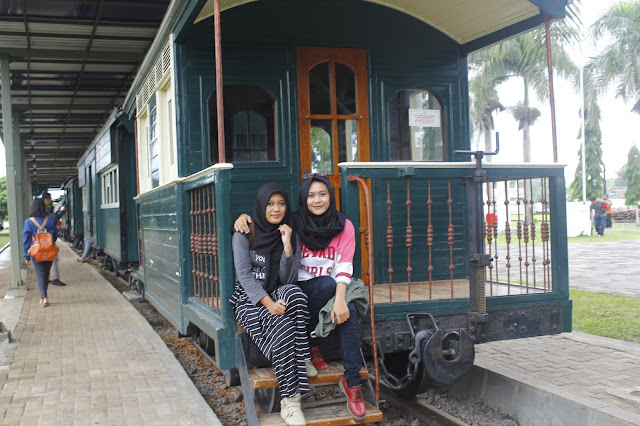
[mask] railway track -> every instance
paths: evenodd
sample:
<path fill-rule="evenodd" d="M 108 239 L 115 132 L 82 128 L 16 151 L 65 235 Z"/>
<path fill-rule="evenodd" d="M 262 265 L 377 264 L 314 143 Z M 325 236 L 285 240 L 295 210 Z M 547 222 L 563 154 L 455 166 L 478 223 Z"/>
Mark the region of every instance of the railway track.
<path fill-rule="evenodd" d="M 381 385 L 380 390 L 381 405 L 384 400 L 392 405 L 395 410 L 401 412 L 405 417 L 408 413 L 413 416 L 425 426 L 465 426 L 465 423 L 434 406 L 424 401 L 418 400 L 407 400 L 396 396 L 392 390 Z M 388 416 L 385 412 L 385 420 L 393 420 Z"/>

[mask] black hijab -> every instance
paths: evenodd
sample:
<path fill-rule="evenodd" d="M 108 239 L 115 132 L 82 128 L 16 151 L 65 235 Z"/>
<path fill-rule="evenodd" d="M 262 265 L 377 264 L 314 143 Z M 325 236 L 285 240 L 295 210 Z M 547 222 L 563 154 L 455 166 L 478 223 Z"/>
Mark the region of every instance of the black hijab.
<path fill-rule="evenodd" d="M 269 293 L 278 288 L 279 278 L 279 269 L 282 253 L 284 248 L 282 243 L 280 231 L 278 229 L 281 224 L 289 224 L 290 214 L 290 204 L 286 193 L 280 185 L 273 183 L 266 183 L 260 187 L 257 194 L 253 217 L 254 221 L 253 241 L 249 247 L 257 253 L 268 256 L 267 277 L 265 283 L 265 290 Z M 268 222 L 266 216 L 266 206 L 271 196 L 276 193 L 281 194 L 286 202 L 286 210 L 283 218 L 280 224 L 275 225 Z M 292 246 L 295 247 L 295 242 L 293 234 L 292 237 Z"/>
<path fill-rule="evenodd" d="M 304 179 L 300 187 L 298 205 L 298 210 L 295 215 L 294 228 L 299 235 L 302 243 L 310 250 L 321 250 L 327 247 L 333 238 L 344 230 L 346 219 L 346 215 L 336 210 L 335 194 L 328 178 L 325 176 L 314 174 L 310 178 Z M 308 193 L 311 185 L 315 180 L 323 183 L 327 186 L 330 197 L 330 205 L 327 211 L 319 216 L 315 215 L 309 211 L 307 204 Z"/>

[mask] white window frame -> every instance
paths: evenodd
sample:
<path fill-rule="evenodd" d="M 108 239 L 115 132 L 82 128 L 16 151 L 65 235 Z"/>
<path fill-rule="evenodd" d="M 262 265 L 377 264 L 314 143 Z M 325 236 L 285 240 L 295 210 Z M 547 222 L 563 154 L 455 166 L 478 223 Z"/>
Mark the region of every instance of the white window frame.
<path fill-rule="evenodd" d="M 119 201 L 119 169 L 118 165 L 114 165 L 100 174 L 101 190 L 102 197 L 101 200 L 101 208 L 104 209 L 117 208 L 120 206 Z"/>

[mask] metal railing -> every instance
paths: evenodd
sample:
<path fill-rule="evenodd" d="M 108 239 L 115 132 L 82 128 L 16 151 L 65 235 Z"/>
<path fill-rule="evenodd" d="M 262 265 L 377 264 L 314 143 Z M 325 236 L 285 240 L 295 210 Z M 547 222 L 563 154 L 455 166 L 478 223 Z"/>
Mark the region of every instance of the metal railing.
<path fill-rule="evenodd" d="M 550 199 L 550 190 L 556 191 L 556 199 L 564 201 L 563 170 L 558 166 L 510 166 L 490 164 L 486 166 L 486 179 L 482 185 L 484 196 L 482 210 L 467 212 L 474 204 L 468 201 L 466 190 L 472 183 L 471 177 L 476 164 L 466 163 L 342 163 L 343 182 L 343 203 L 350 218 L 356 217 L 364 200 L 360 200 L 362 185 L 348 187 L 347 182 L 359 179 L 370 187 L 371 197 L 366 208 L 370 211 L 359 217 L 372 216 L 371 224 L 360 223 L 360 235 L 372 235 L 372 247 L 362 252 L 371 259 L 362 258 L 362 276 L 377 277 L 372 288 L 374 304 L 465 298 L 470 297 L 469 275 L 476 273 L 471 266 L 473 260 L 469 258 L 468 241 L 473 238 L 482 241 L 491 261 L 480 280 L 488 297 L 554 292 L 553 262 L 563 262 L 566 270 L 566 258 L 555 259 L 551 247 L 551 225 L 565 229 L 557 235 L 566 235 L 565 205 L 556 210 Z M 468 227 L 468 214 L 482 216 L 484 226 L 474 234 Z"/>

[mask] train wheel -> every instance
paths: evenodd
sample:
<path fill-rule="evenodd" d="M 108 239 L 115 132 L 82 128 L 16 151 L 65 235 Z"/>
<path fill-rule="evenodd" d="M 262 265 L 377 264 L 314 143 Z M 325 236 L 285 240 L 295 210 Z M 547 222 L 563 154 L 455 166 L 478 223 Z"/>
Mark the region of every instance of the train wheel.
<path fill-rule="evenodd" d="M 199 331 L 197 342 L 200 347 L 210 356 L 215 356 L 215 345 L 213 340 L 206 334 L 202 331 Z"/>
<path fill-rule="evenodd" d="M 255 389 L 255 395 L 256 401 L 262 413 L 271 413 L 275 412 L 280 411 L 280 397 L 279 393 L 278 388 L 268 388 L 266 389 Z"/>
<path fill-rule="evenodd" d="M 417 366 L 416 379 L 408 384 L 405 388 L 398 390 L 393 390 L 393 392 L 403 399 L 409 400 L 413 400 L 418 394 L 426 392 L 429 388 L 431 384 L 429 377 L 421 363 Z M 390 373 L 399 378 L 404 376 L 407 372 L 407 368 L 409 352 L 405 351 L 406 352 L 394 353 L 385 355 L 385 366 Z"/>

